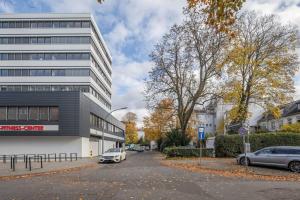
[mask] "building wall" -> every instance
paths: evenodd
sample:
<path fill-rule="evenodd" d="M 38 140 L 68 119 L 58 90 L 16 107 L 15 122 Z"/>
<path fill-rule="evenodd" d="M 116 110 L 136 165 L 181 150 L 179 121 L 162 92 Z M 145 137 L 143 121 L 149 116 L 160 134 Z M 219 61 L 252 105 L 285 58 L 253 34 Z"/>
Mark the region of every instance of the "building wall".
<path fill-rule="evenodd" d="M 91 14 L 87 13 L 71 13 L 57 14 L 51 13 L 31 14 L 25 13 L 27 14 L 0 14 L 0 22 L 19 22 L 23 21 L 40 22 L 55 22 L 62 21 L 66 22 L 71 21 L 71 22 L 80 21 L 90 22 L 90 27 L 41 27 L 19 28 L 0 28 L 0 38 L 11 37 L 48 37 L 57 36 L 69 37 L 79 36 L 88 37 L 91 39 L 90 43 L 79 43 L 73 42 L 69 44 L 57 43 L 47 44 L 49 43 L 11 44 L 0 44 L 0 53 L 87 53 L 92 55 L 97 62 L 98 68 L 95 65 L 91 58 L 84 60 L 1 60 L 0 65 L 1 69 L 57 69 L 80 68 L 91 69 L 102 84 L 101 88 L 91 77 L 79 77 L 63 76 L 59 77 L 43 76 L 28 76 L 24 77 L 20 76 L 10 76 L 8 77 L 0 76 L 0 85 L 81 85 L 93 87 L 93 88 L 110 106 L 106 105 L 100 100 L 96 98 L 93 99 L 107 111 L 111 110 L 111 96 L 104 92 L 103 87 L 111 94 L 112 92 L 111 84 L 107 83 L 104 77 L 100 72 L 102 70 L 106 77 L 111 83 L 111 73 L 112 69 L 111 64 L 111 57 L 95 21 Z"/>
<path fill-rule="evenodd" d="M 45 136 L 41 137 L 33 136 L 8 136 L 0 138 L 0 155 L 25 154 L 36 154 L 41 153 L 39 154 L 64 153 L 78 153 L 79 157 L 87 155 L 88 151 L 87 147 L 83 145 L 84 139 L 78 136 Z"/>
<path fill-rule="evenodd" d="M 197 114 L 198 124 L 199 128 L 200 126 L 205 128 L 205 133 L 215 133 L 216 130 L 215 125 L 216 127 L 215 120 L 215 116 L 214 114 L 206 113 L 199 113 Z"/>
<path fill-rule="evenodd" d="M 16 132 L 12 131 L 8 132 L 0 132 L 0 136 L 17 136 L 21 135 L 26 136 L 33 136 L 37 135 L 44 136 L 76 136 L 89 137 L 89 130 L 80 132 L 79 128 L 81 124 L 79 120 L 79 112 L 80 92 L 0 92 L 0 106 L 59 106 L 59 122 L 41 121 L 0 121 L 0 125 L 47 125 L 54 124 L 59 126 L 59 131 L 27 132 L 19 132 L 21 131 Z"/>
<path fill-rule="evenodd" d="M 69 153 L 77 153 L 79 157 L 93 157 L 101 155 L 102 145 L 102 141 L 100 138 L 96 139 L 74 136 L 44 136 L 40 137 L 34 136 L 8 136 L 0 138 L 0 155 L 28 154 L 48 154 L 57 153 L 57 157 L 59 153 L 67 153 L 69 158 Z M 116 148 L 116 142 L 112 141 L 104 140 L 104 150 L 106 151 L 111 148 Z"/>
<path fill-rule="evenodd" d="M 281 129 L 282 125 L 289 124 L 293 124 L 299 122 L 300 122 L 300 114 L 295 114 L 297 115 L 286 116 L 288 117 L 282 117 L 278 119 L 272 119 L 268 121 L 259 122 L 260 129 L 270 131 L 279 131 Z"/>

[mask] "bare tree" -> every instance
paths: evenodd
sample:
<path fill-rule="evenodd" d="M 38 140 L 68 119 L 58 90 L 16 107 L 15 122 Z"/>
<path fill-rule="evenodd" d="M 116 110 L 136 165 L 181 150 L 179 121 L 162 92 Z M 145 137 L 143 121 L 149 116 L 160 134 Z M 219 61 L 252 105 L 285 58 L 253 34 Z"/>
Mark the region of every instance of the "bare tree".
<path fill-rule="evenodd" d="M 164 36 L 161 42 L 156 45 L 151 55 L 152 61 L 156 64 L 149 73 L 149 78 L 146 82 L 146 99 L 150 108 L 162 99 L 167 98 L 172 99 L 178 118 L 182 133 L 186 135 L 187 126 L 194 109 L 197 104 L 203 104 L 211 99 L 215 94 L 217 88 L 215 81 L 219 74 L 218 64 L 223 57 L 223 50 L 226 43 L 226 39 L 222 33 L 218 33 L 211 27 L 206 24 L 205 15 L 201 12 L 198 6 L 194 8 L 185 10 L 186 19 L 182 25 L 174 25 L 171 29 L 169 33 Z"/>
<path fill-rule="evenodd" d="M 123 116 L 122 121 L 124 121 L 126 123 L 135 123 L 137 120 L 137 116 L 135 113 L 131 112 L 128 112 Z"/>

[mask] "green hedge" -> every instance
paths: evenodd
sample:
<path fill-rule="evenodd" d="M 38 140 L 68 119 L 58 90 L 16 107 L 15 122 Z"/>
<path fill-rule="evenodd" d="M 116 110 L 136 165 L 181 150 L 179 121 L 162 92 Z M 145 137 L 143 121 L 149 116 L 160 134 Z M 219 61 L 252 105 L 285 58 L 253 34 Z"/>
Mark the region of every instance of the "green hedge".
<path fill-rule="evenodd" d="M 200 149 L 199 148 L 189 147 L 166 147 L 163 152 L 163 153 L 167 155 L 167 157 L 199 157 L 200 153 Z M 213 157 L 213 149 L 202 149 L 202 156 L 205 157 Z"/>
<path fill-rule="evenodd" d="M 274 133 L 263 133 L 251 134 L 249 137 L 251 147 L 251 151 L 253 152 L 262 148 L 270 146 L 300 146 L 300 133 L 287 133 L 278 132 Z M 243 152 L 243 146 L 242 137 L 239 135 L 220 135 L 222 136 L 217 136 L 215 140 L 215 151 L 216 157 L 234 157 Z"/>

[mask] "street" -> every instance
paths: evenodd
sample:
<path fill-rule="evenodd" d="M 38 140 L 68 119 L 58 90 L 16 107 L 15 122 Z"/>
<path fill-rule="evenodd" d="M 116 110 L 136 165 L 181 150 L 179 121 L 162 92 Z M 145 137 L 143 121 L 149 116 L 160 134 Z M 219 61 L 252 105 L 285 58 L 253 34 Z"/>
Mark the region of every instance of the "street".
<path fill-rule="evenodd" d="M 97 199 L 170 199 L 208 200 L 227 199 L 233 200 L 250 199 L 260 200 L 273 199 L 279 199 L 300 200 L 300 182 L 272 182 L 264 181 L 246 180 L 235 178 L 228 178 L 206 174 L 195 173 L 166 167 L 161 165 L 159 161 L 161 158 L 159 153 L 149 152 L 140 153 L 130 152 L 126 160 L 119 164 L 100 164 L 96 167 L 83 169 L 79 171 L 61 174 L 48 175 L 44 176 L 12 180 L 0 181 L 0 200 L 13 199 Z"/>

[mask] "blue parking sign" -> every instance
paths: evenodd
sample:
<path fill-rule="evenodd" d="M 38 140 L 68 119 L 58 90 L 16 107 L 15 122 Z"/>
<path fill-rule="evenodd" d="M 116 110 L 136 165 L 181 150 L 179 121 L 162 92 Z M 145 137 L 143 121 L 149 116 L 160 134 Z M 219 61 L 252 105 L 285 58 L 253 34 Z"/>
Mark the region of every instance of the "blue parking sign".
<path fill-rule="evenodd" d="M 204 127 L 199 127 L 198 130 L 198 140 L 204 140 L 205 138 L 205 134 Z"/>

